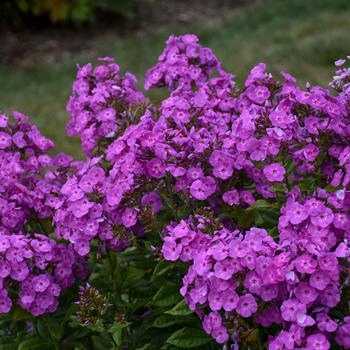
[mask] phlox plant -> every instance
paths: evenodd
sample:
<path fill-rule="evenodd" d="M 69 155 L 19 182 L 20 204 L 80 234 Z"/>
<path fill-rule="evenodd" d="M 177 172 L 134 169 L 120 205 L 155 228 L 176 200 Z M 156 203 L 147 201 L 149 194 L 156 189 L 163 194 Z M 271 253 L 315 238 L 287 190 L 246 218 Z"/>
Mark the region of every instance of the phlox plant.
<path fill-rule="evenodd" d="M 80 138 L 86 160 L 77 160 L 66 154 L 52 152 L 53 145 L 21 112 L 0 116 L 0 349 L 122 349 L 145 350 L 194 348 L 201 349 L 311 350 L 350 349 L 350 70 L 345 59 L 336 60 L 336 73 L 329 87 L 299 86 L 294 77 L 283 71 L 277 81 L 261 62 L 251 70 L 243 86 L 238 86 L 211 50 L 200 45 L 196 36 L 188 34 L 169 38 L 155 66 L 146 73 L 144 89 L 164 88 L 168 94 L 158 106 L 137 89 L 136 77 L 132 73 L 121 74 L 119 65 L 111 58 L 101 58 L 95 67 L 90 63 L 79 67 L 67 108 L 69 115 L 66 134 Z"/>

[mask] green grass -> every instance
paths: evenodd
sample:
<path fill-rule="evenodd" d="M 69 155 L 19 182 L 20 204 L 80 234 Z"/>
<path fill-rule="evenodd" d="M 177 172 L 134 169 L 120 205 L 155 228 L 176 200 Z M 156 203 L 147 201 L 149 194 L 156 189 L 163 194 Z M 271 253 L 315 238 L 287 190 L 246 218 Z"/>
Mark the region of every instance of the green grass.
<path fill-rule="evenodd" d="M 108 35 L 98 44 L 93 55 L 73 55 L 58 64 L 50 65 L 43 63 L 29 69 L 21 69 L 9 66 L 0 66 L 0 108 L 5 112 L 19 110 L 32 116 L 43 132 L 55 141 L 59 150 L 79 155 L 79 142 L 75 139 L 70 139 L 65 136 L 65 124 L 68 118 L 65 107 L 74 77 L 76 62 L 85 63 L 99 56 L 107 55 L 115 57 L 124 70 L 129 70 L 136 74 L 142 84 L 145 71 L 155 63 L 167 37 L 172 33 L 178 34 L 189 32 L 199 35 L 203 45 L 211 47 L 223 63 L 224 68 L 237 75 L 237 81 L 241 84 L 251 67 L 260 62 L 267 62 L 269 71 L 276 75 L 281 68 L 296 76 L 302 84 L 308 81 L 314 84 L 327 84 L 331 78 L 334 70 L 333 61 L 350 53 L 350 0 L 267 0 L 261 5 L 243 8 L 228 15 L 225 21 L 214 21 L 208 23 L 157 30 L 150 30 L 144 37 L 131 36 L 124 38 Z M 152 92 L 150 96 L 158 101 L 161 97 L 162 92 Z"/>

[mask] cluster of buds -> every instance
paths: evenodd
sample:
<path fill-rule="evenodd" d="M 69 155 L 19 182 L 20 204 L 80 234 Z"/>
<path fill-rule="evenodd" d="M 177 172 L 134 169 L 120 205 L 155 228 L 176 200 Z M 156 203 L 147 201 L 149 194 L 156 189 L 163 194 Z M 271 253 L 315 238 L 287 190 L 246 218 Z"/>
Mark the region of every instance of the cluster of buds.
<path fill-rule="evenodd" d="M 79 291 L 79 301 L 75 302 L 75 304 L 79 305 L 79 309 L 76 314 L 78 319 L 81 324 L 86 326 L 93 325 L 104 315 L 107 310 L 109 306 L 106 296 L 102 295 L 98 290 L 98 289 L 92 286 L 88 283 L 84 286 L 80 286 Z"/>

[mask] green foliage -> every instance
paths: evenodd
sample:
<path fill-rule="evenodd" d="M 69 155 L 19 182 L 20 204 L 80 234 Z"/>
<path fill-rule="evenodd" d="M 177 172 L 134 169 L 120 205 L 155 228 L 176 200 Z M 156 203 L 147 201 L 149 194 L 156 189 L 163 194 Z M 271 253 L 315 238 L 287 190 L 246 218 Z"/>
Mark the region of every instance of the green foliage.
<path fill-rule="evenodd" d="M 0 316 L 0 350 L 50 349 L 77 350 L 110 349 L 155 350 L 170 350 L 186 348 L 201 349 L 221 349 L 203 333 L 199 319 L 188 308 L 179 295 L 182 272 L 178 265 L 155 259 L 148 249 L 130 248 L 122 253 L 112 253 L 102 260 L 94 259 L 90 262 L 89 282 L 107 298 L 108 306 L 105 313 L 101 313 L 93 324 L 84 324 L 78 317 L 79 306 L 73 303 L 78 300 L 78 290 L 62 297 L 59 311 L 54 315 L 42 316 L 36 319 L 18 307 L 13 309 L 10 315 Z M 223 25 L 213 29 L 203 26 L 199 29 L 185 28 L 170 31 L 193 31 L 198 33 L 206 44 L 214 49 L 223 60 L 225 66 L 243 76 L 257 59 L 268 62 L 274 71 L 278 71 L 281 62 L 299 78 L 318 82 L 329 81 L 333 68 L 328 63 L 348 50 L 350 41 L 348 36 L 350 3 L 346 0 L 308 2 L 299 0 L 274 1 L 269 0 L 268 5 L 242 11 L 235 15 Z M 64 105 L 67 98 L 64 88 L 73 77 L 72 63 L 81 60 L 74 56 L 71 61 L 52 65 L 41 65 L 28 70 L 0 67 L 2 79 L 0 86 L 0 99 L 5 110 L 10 110 L 15 106 L 29 114 L 40 115 L 39 126 L 45 130 L 46 134 L 57 141 L 59 148 L 76 154 L 77 143 L 69 142 L 56 130 L 62 130 L 66 120 Z M 96 0 L 79 0 L 70 2 L 61 0 L 41 0 L 41 9 L 26 9 L 24 0 L 16 0 L 22 12 L 35 16 L 40 15 L 49 16 L 52 21 L 79 23 L 93 19 L 95 8 L 112 11 L 130 19 L 132 12 L 129 1 Z M 101 42 L 101 46 L 94 55 L 116 55 L 121 64 L 141 74 L 146 66 L 150 66 L 159 52 L 159 44 L 168 33 L 159 34 L 155 31 L 144 39 L 130 38 L 126 41 Z M 258 201 L 250 209 L 240 209 L 230 214 L 243 227 L 248 227 L 254 222 L 268 229 L 273 237 L 277 232 L 273 224 L 280 208 L 266 201 Z M 256 341 L 257 334 L 252 333 L 247 336 L 251 342 Z M 274 186 L 277 195 L 281 195 L 284 189 Z M 138 59 L 142 53 L 145 60 Z M 46 8 L 55 3 L 55 8 Z M 84 61 L 88 61 L 90 57 L 84 57 Z M 47 123 L 49 116 L 53 122 Z M 312 187 L 305 183 L 304 188 Z M 309 61 L 319 63 L 311 65 Z"/>
<path fill-rule="evenodd" d="M 220 215 L 224 217 L 224 216 L 228 215 L 239 224 L 241 228 L 246 229 L 254 225 L 270 230 L 274 228 L 276 224 L 279 214 L 280 207 L 276 203 L 272 203 L 265 200 L 257 200 L 255 204 L 246 209 L 240 207 L 236 207 L 232 210 L 227 213 L 224 212 Z"/>
<path fill-rule="evenodd" d="M 49 19 L 51 23 L 67 23 L 80 24 L 94 21 L 100 12 L 114 14 L 129 20 L 134 18 L 134 8 L 135 2 L 131 0 L 14 0 L 6 2 L 5 0 L 4 12 L 8 22 L 13 26 L 24 24 L 28 20 L 38 18 L 45 18 Z M 149 0 L 142 0 L 146 4 L 154 2 Z"/>
<path fill-rule="evenodd" d="M 194 348 L 208 343 L 212 341 L 212 339 L 201 330 L 189 328 L 184 328 L 172 334 L 170 338 L 167 341 L 167 343 L 177 346 L 181 348 Z"/>
<path fill-rule="evenodd" d="M 11 314 L 0 317 L 0 350 L 20 349 L 25 350 L 45 349 L 64 350 L 117 350 L 121 349 L 140 350 L 156 350 L 160 349 L 169 350 L 188 348 L 198 349 L 219 349 L 219 346 L 214 344 L 211 338 L 204 333 L 199 318 L 188 309 L 180 294 L 182 266 L 159 260 L 149 249 L 132 247 L 121 253 L 112 252 L 102 259 L 92 258 L 90 262 L 91 272 L 89 278 L 90 287 L 99 291 L 99 297 L 107 299 L 107 308 L 101 312 L 97 310 L 85 313 L 86 317 L 81 320 L 82 307 L 75 303 L 79 298 L 78 290 L 72 291 L 63 295 L 59 309 L 54 315 L 44 315 L 36 318 L 17 307 L 12 310 Z M 92 322 L 87 322 L 90 315 Z"/>
<path fill-rule="evenodd" d="M 174 316 L 185 316 L 191 314 L 191 312 L 186 304 L 183 299 L 181 302 L 180 302 L 170 310 L 164 313 Z"/>

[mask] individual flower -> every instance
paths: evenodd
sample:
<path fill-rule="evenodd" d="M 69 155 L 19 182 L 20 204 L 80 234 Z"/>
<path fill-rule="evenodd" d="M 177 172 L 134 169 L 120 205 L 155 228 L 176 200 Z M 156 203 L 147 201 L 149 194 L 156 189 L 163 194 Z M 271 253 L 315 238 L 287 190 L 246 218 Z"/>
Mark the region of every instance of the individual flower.
<path fill-rule="evenodd" d="M 266 177 L 268 181 L 273 182 L 279 182 L 283 181 L 284 177 L 286 172 L 284 168 L 281 164 L 277 163 L 272 163 L 274 164 L 270 164 L 264 167 L 263 172 Z"/>
<path fill-rule="evenodd" d="M 165 173 L 166 168 L 164 163 L 159 159 L 158 158 L 154 158 L 147 163 L 147 169 L 148 173 L 150 176 L 158 179 L 163 177 Z"/>
<path fill-rule="evenodd" d="M 135 225 L 137 221 L 137 214 L 136 210 L 130 208 L 126 208 L 122 215 L 122 221 L 123 225 L 127 228 L 129 228 Z"/>
<path fill-rule="evenodd" d="M 307 339 L 307 348 L 309 349 L 316 350 L 327 350 L 330 348 L 330 344 L 325 335 L 321 334 L 312 334 L 314 335 L 310 335 Z"/>
<path fill-rule="evenodd" d="M 246 294 L 240 297 L 237 305 L 236 310 L 238 314 L 244 317 L 249 317 L 254 314 L 257 310 L 257 303 L 253 295 L 249 294 Z"/>

